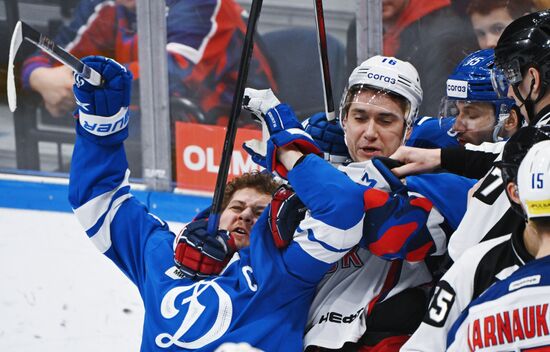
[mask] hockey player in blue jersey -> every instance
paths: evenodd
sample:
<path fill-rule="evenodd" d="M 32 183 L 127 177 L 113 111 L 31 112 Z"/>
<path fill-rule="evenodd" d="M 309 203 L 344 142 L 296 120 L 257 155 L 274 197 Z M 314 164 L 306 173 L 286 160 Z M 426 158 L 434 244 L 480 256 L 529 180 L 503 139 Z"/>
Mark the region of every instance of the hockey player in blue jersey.
<path fill-rule="evenodd" d="M 70 178 L 69 199 L 77 217 L 93 244 L 116 265 L 138 288 L 146 310 L 142 340 L 142 350 L 188 350 L 211 351 L 224 342 L 244 342 L 267 351 L 297 351 L 302 349 L 308 310 L 317 286 L 328 270 L 362 239 L 364 218 L 371 216 L 377 218 L 386 212 L 386 207 L 400 205 L 409 216 L 392 218 L 391 226 L 411 225 L 429 216 L 431 208 L 424 198 L 377 191 L 367 184 L 357 184 L 317 156 L 320 151 L 283 103 L 270 113 L 283 113 L 270 130 L 269 172 L 276 170 L 287 178 L 308 210 L 286 249 L 277 248 L 268 223 L 268 211 L 262 214 L 250 232 L 250 246 L 242 248 L 232 256 L 220 275 L 195 282 L 181 274 L 174 262 L 174 237 L 165 223 L 152 214 L 132 196 L 128 182 L 129 174 L 123 143 L 128 133 L 131 74 L 122 65 L 102 57 L 88 57 L 84 62 L 102 74 L 105 83 L 100 87 L 93 87 L 77 76 L 74 91 L 79 106 L 76 139 Z M 437 250 L 425 225 L 411 227 L 404 242 L 393 248 L 378 245 L 379 250 L 390 249 L 389 255 L 405 255 L 419 248 L 414 257 Z M 248 231 L 238 227 L 228 235 L 224 229 L 213 235 L 214 240 L 196 247 L 206 251 L 210 245 L 229 254 L 233 236 Z M 189 241 L 204 233 L 207 224 L 194 221 L 182 232 L 176 245 Z M 286 153 L 293 157 L 298 151 L 304 155 L 289 163 Z M 385 230 L 374 227 L 373 234 Z M 372 221 L 373 225 L 382 226 L 379 221 Z"/>
<path fill-rule="evenodd" d="M 536 259 L 520 268 L 506 279 L 496 283 L 470 304 L 453 325 L 447 339 L 447 351 L 550 351 L 550 178 L 550 140 L 545 140 L 537 143 L 529 150 L 521 162 L 517 171 L 517 181 L 506 184 L 506 190 L 511 202 L 515 203 L 526 219 L 526 229 L 530 234 L 531 241 L 527 245 Z"/>
<path fill-rule="evenodd" d="M 457 135 L 457 140 L 463 145 L 468 143 L 478 145 L 484 142 L 496 142 L 510 137 L 520 127 L 522 122 L 517 113 L 510 113 L 515 101 L 506 97 L 506 93 L 508 86 L 505 81 L 495 82 L 493 73 L 494 63 L 494 49 L 485 49 L 471 53 L 463 59 L 448 78 L 446 97 L 443 101 L 440 116 L 456 118 L 452 128 Z M 493 82 L 498 83 L 493 86 Z"/>

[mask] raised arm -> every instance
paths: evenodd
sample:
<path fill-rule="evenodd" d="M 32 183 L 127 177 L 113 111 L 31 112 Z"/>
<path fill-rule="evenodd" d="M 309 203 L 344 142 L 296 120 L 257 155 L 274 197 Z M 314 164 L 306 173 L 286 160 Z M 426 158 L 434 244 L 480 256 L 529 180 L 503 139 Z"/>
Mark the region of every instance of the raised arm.
<path fill-rule="evenodd" d="M 76 130 L 77 136 L 72 159 L 69 188 L 69 200 L 78 220 L 94 245 L 109 258 L 139 287 L 144 275 L 144 248 L 150 234 L 158 228 L 167 228 L 166 224 L 150 214 L 145 206 L 132 197 L 128 180 L 130 174 L 122 141 L 128 136 L 129 106 L 132 75 L 125 68 L 114 61 L 103 57 L 93 56 L 82 60 L 102 75 L 105 83 L 100 87 L 94 87 L 78 77 L 74 89 L 79 108 Z"/>

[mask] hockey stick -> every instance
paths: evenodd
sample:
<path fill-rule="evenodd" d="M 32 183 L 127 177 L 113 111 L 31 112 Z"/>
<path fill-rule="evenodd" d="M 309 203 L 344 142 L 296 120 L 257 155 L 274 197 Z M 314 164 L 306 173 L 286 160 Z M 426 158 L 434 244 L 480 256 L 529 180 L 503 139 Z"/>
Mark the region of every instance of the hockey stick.
<path fill-rule="evenodd" d="M 253 47 L 253 39 L 257 21 L 259 17 L 262 4 L 262 0 L 252 0 L 252 3 L 245 36 L 239 67 L 236 89 L 234 93 L 231 112 L 225 138 L 220 165 L 213 197 L 212 205 L 208 222 L 208 233 L 215 234 L 218 228 L 221 212 L 222 203 L 232 155 L 237 127 L 237 120 L 240 114 L 241 110 L 245 86 L 247 79 Z"/>
<path fill-rule="evenodd" d="M 60 47 L 52 40 L 34 29 L 22 21 L 18 21 L 14 29 L 11 40 L 9 56 L 7 82 L 7 88 L 8 104 L 11 112 L 14 112 L 17 106 L 14 73 L 14 63 L 15 57 L 23 40 L 27 40 L 55 59 L 71 68 L 84 79 L 94 86 L 100 86 L 102 83 L 102 79 L 99 73 L 92 69 L 77 58 Z"/>
<path fill-rule="evenodd" d="M 328 122 L 335 119 L 335 111 L 333 97 L 330 74 L 326 33 L 322 0 L 314 0 L 316 19 L 317 37 L 320 61 L 324 96 L 325 110 Z"/>

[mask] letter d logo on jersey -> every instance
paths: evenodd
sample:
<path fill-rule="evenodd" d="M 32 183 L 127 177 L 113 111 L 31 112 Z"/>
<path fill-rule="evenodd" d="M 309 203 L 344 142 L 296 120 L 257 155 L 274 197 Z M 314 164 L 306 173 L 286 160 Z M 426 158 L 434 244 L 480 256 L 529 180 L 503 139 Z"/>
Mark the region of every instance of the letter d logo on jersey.
<path fill-rule="evenodd" d="M 460 98 L 464 99 L 467 98 L 468 94 L 468 82 L 459 80 L 448 79 L 447 82 L 447 96 L 450 98 Z"/>
<path fill-rule="evenodd" d="M 160 308 L 162 316 L 167 319 L 173 319 L 179 316 L 180 310 L 187 307 L 187 311 L 183 314 L 183 319 L 179 327 L 173 334 L 167 333 L 160 333 L 155 339 L 156 345 L 162 348 L 168 348 L 175 345 L 181 348 L 190 349 L 198 349 L 220 338 L 228 329 L 231 323 L 233 310 L 231 299 L 229 295 L 216 283 L 215 280 L 203 280 L 188 286 L 179 286 L 172 289 L 164 296 Z M 215 321 L 209 323 L 210 329 L 201 333 L 193 332 L 195 337 L 185 337 L 195 324 L 205 326 L 205 317 L 201 317 L 206 310 L 217 310 L 216 315 L 208 314 L 208 317 L 216 316 Z M 202 296 L 209 297 L 217 296 L 219 302 L 210 301 L 211 304 L 201 304 L 198 299 Z M 204 303 L 208 303 L 204 297 Z"/>

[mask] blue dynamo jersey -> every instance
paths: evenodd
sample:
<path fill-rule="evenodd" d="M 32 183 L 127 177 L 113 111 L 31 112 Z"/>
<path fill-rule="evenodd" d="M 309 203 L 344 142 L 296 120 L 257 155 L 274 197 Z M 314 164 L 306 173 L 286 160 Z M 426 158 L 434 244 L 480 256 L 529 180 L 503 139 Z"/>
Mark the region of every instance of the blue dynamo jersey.
<path fill-rule="evenodd" d="M 310 155 L 289 173 L 289 179 L 302 200 L 311 211 L 311 217 L 300 224 L 301 231 L 284 251 L 275 247 L 267 222 L 267 212 L 263 213 L 253 228 L 250 247 L 238 252 L 220 276 L 198 282 L 184 278 L 174 265 L 173 254 L 174 234 L 170 232 L 166 223 L 155 216 L 131 195 L 128 182 L 129 172 L 122 142 L 127 130 L 103 137 L 92 135 L 77 123 L 77 138 L 74 149 L 70 179 L 69 198 L 77 218 L 96 247 L 113 262 L 138 288 L 146 309 L 141 350 L 146 351 L 164 351 L 183 350 L 212 351 L 223 342 L 246 342 L 265 351 L 301 351 L 307 315 L 317 284 L 329 268 L 360 241 L 361 231 L 346 231 L 361 226 L 364 216 L 363 193 L 367 187 L 358 185 L 316 156 Z"/>
<path fill-rule="evenodd" d="M 470 304 L 453 325 L 448 335 L 447 342 L 448 351 L 541 351 L 550 351 L 550 255 L 528 263 L 516 271 L 506 279 L 496 283 Z"/>
<path fill-rule="evenodd" d="M 459 146 L 458 140 L 456 138 L 456 132 L 451 131 L 456 118 L 447 117 L 439 118 L 424 116 L 426 117 L 419 118 L 414 122 L 410 136 L 406 142 L 406 146 L 431 149 L 436 148 L 444 148 L 448 147 Z"/>

